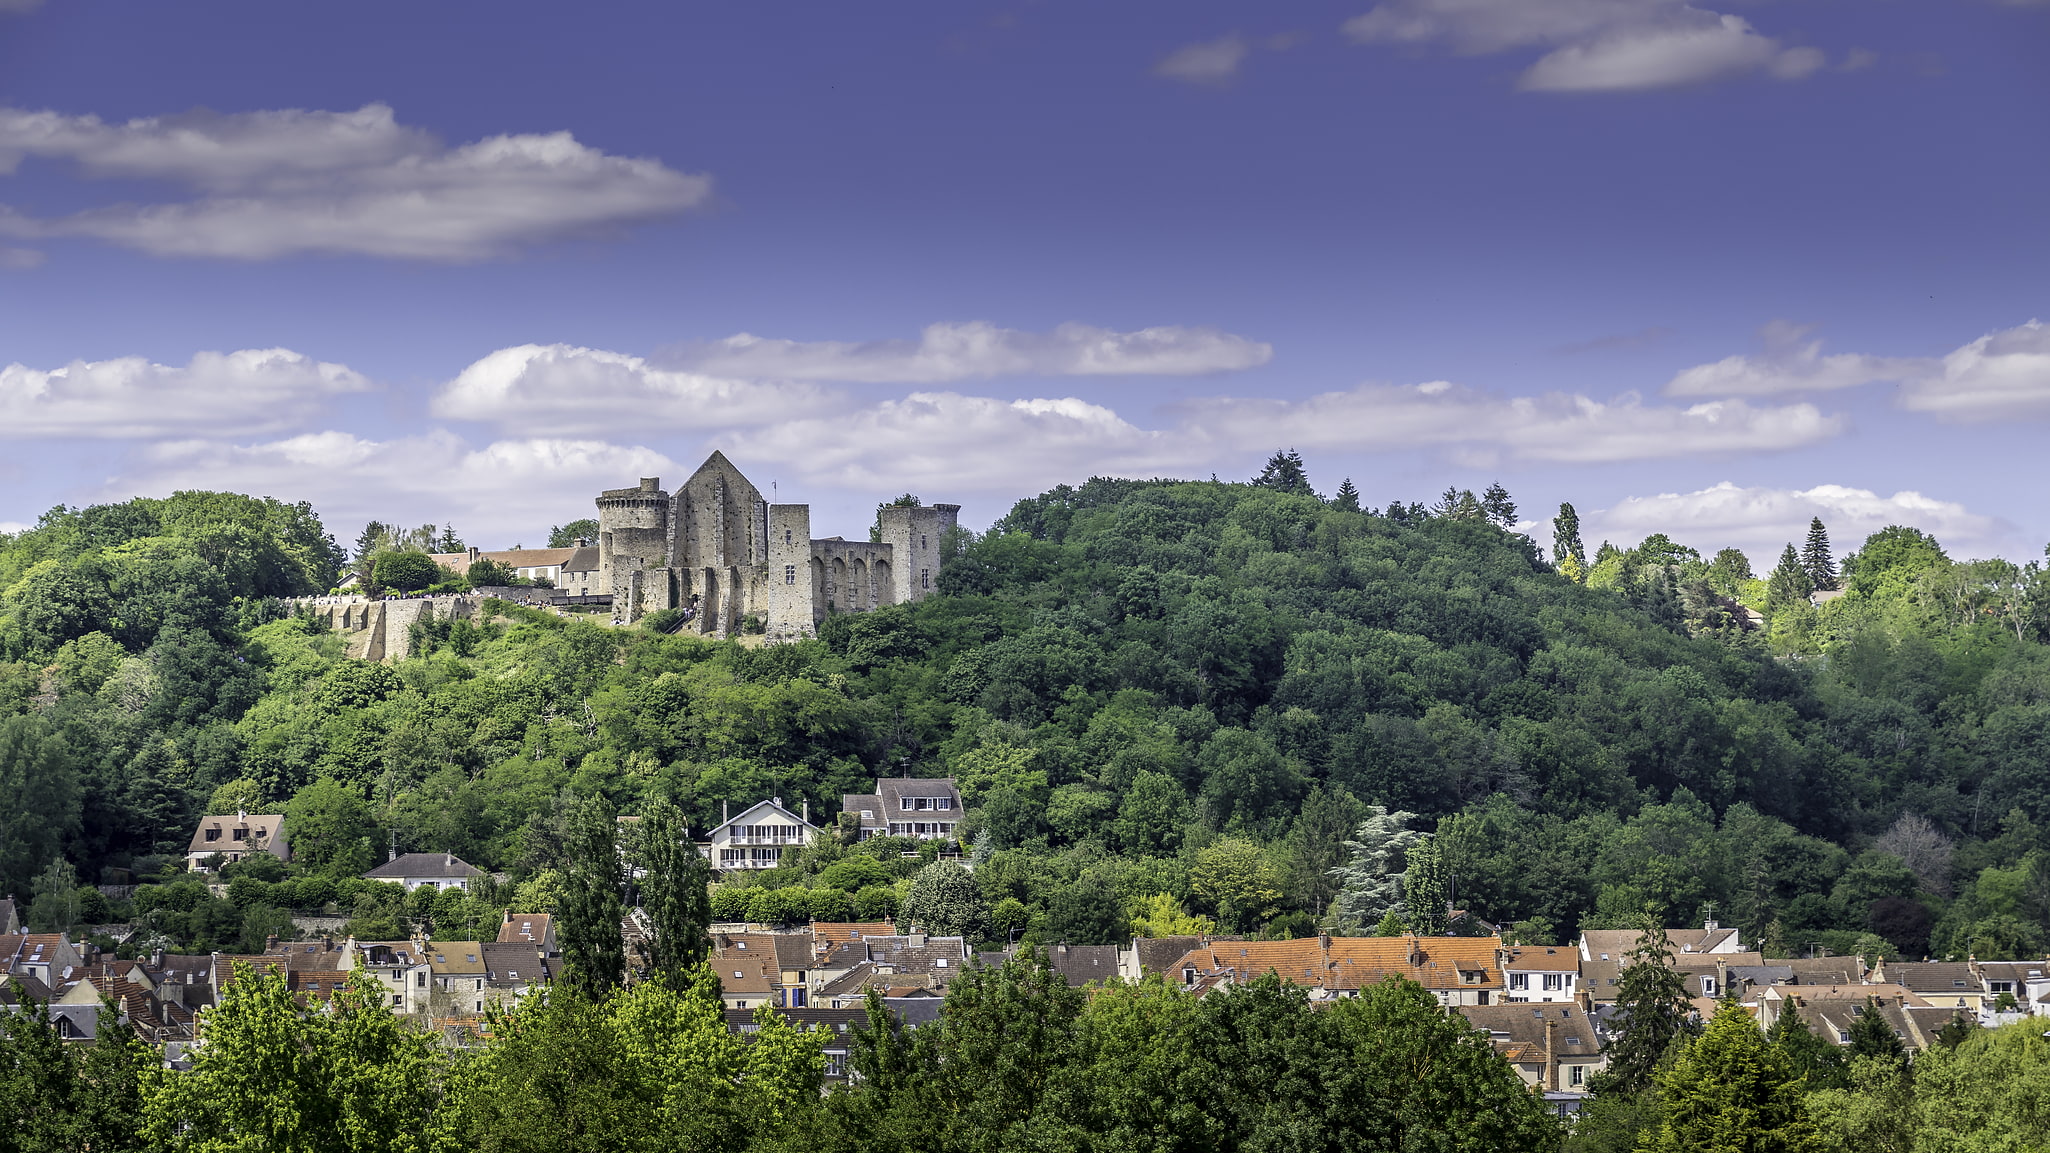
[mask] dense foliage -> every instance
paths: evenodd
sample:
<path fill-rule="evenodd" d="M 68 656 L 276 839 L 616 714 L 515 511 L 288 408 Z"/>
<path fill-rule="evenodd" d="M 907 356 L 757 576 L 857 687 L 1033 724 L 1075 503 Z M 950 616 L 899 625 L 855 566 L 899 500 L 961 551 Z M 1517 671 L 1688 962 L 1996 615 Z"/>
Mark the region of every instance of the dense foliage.
<path fill-rule="evenodd" d="M 766 796 L 825 816 L 877 774 L 954 775 L 978 862 L 968 887 L 927 869 L 936 846 L 824 839 L 782 868 L 715 887 L 712 913 L 767 921 L 900 916 L 914 897 L 984 940 L 1099 942 L 1178 923 L 1280 935 L 1429 925 L 1443 898 L 1532 940 L 1560 939 L 1582 926 L 1629 924 L 1650 903 L 1676 924 L 1711 914 L 1773 949 L 1997 957 L 2040 953 L 2050 929 L 2050 615 L 2037 565 L 1953 561 L 1923 533 L 1889 528 L 1837 563 L 1812 531 L 1799 579 L 1840 578 L 1844 592 L 1820 606 L 1774 593 L 1733 549 L 1710 558 L 1664 537 L 1600 549 L 1576 582 L 1511 530 L 1516 506 L 1499 487 L 1373 512 L 1315 496 L 1297 459 L 1282 457 L 1255 483 L 1095 480 L 1022 501 L 987 534 L 954 539 L 937 598 L 825 621 L 820 641 L 760 649 L 502 605 L 486 620 L 423 628 L 412 660 L 389 666 L 344 659 L 340 640 L 271 598 L 327 588 L 345 559 L 308 509 L 209 493 L 57 512 L 0 547 L 0 886 L 50 896 L 49 919 L 135 918 L 162 944 L 221 948 L 283 930 L 290 912 L 342 914 L 367 935 L 482 925 L 509 902 L 542 911 L 579 898 L 566 871 L 581 799 L 637 815 L 666 800 L 695 831 Z M 295 862 L 241 865 L 227 899 L 165 878 L 202 810 L 285 811 Z M 353 879 L 391 849 L 450 852 L 511 879 L 476 895 L 411 899 Z M 115 908 L 67 897 L 112 869 L 149 882 Z M 1354 852 L 1377 811 L 1411 833 L 1364 870 Z M 1385 871 L 1407 869 L 1434 897 L 1389 901 Z M 358 542 L 370 561 L 399 539 L 378 525 Z M 1561 517 L 1556 538 L 1576 548 L 1578 519 Z"/>

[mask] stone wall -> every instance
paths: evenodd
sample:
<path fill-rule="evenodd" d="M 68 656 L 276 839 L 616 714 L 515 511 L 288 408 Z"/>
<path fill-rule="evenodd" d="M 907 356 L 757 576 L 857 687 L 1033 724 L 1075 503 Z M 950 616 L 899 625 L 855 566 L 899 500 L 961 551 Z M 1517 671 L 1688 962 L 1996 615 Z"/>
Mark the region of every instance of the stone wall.
<path fill-rule="evenodd" d="M 347 657 L 375 661 L 407 659 L 412 653 L 410 626 L 417 622 L 454 619 L 474 619 L 484 598 L 452 596 L 401 600 L 375 601 L 362 598 L 304 598 L 287 602 L 295 611 L 306 610 L 317 622 L 343 635 Z"/>

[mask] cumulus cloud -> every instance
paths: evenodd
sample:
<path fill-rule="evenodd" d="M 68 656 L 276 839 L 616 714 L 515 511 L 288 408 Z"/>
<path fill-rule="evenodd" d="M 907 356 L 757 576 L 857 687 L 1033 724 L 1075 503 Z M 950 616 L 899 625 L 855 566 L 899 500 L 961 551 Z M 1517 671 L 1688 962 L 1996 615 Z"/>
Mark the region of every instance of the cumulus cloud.
<path fill-rule="evenodd" d="M 1300 400 L 1216 396 L 1182 405 L 1163 428 L 1146 429 L 1104 406 L 1073 397 L 1006 400 L 947 392 L 918 393 L 830 418 L 807 418 L 729 434 L 720 443 L 736 452 L 785 460 L 816 482 L 886 488 L 897 478 L 970 490 L 1025 488 L 1086 474 L 1145 475 L 1204 472 L 1269 451 L 1277 444 L 1341 451 L 1437 448 L 1470 465 L 1515 460 L 1588 463 L 1789 449 L 1838 433 L 1842 422 L 1806 404 L 1757 408 L 1737 399 L 1683 407 L 1646 404 L 1633 395 L 1605 402 L 1583 396 L 1497 397 L 1439 381 L 1419 386 L 1368 385 Z"/>
<path fill-rule="evenodd" d="M 136 438 L 207 433 L 229 436 L 282 429 L 307 418 L 332 396 L 369 389 L 370 382 L 344 365 L 321 362 L 287 349 L 199 352 L 184 366 L 158 364 L 141 357 L 75 362 L 57 369 L 39 370 L 16 363 L 0 368 L 0 439 L 61 437 Z"/>
<path fill-rule="evenodd" d="M 672 215 L 699 205 L 711 195 L 709 177 L 675 171 L 652 159 L 614 156 L 582 145 L 568 132 L 498 135 L 451 149 L 423 129 L 399 125 L 390 106 L 375 103 L 351 112 L 284 110 L 223 115 L 207 112 L 108 123 L 96 117 L 0 108 L 0 173 L 12 171 L 26 156 L 70 160 L 87 177 L 162 181 L 196 188 L 197 198 L 162 203 L 109 205 L 46 220 L 0 210 L 0 231 L 31 237 L 87 236 L 161 255 L 260 260 L 310 252 L 458 261 L 485 259 L 545 239 Z"/>
<path fill-rule="evenodd" d="M 1834 390 L 1883 381 L 1900 381 L 1929 371 L 1933 361 L 1846 353 L 1822 355 L 1822 341 L 1805 339 L 1814 328 L 1775 320 L 1760 330 L 1765 352 L 1756 356 L 1738 355 L 1680 371 L 1662 390 L 1670 396 L 1754 396 Z"/>
<path fill-rule="evenodd" d="M 1984 335 L 1941 358 L 1940 368 L 1903 383 L 1898 402 L 1905 408 L 1957 420 L 1989 419 L 2017 414 L 2050 412 L 2050 327 L 2033 319 L 2022 325 Z"/>
<path fill-rule="evenodd" d="M 434 397 L 432 413 L 443 418 L 482 421 L 513 430 L 584 434 L 626 429 L 710 430 L 785 418 L 830 402 L 831 395 L 815 386 L 799 383 L 768 384 L 655 367 L 642 358 L 615 352 L 559 344 L 527 345 L 497 350 L 470 365 Z"/>
<path fill-rule="evenodd" d="M 1439 44 L 1461 54 L 1478 55 L 1537 48 L 1547 51 L 1521 75 L 1520 86 L 1528 90 L 1614 92 L 1682 86 L 1761 70 L 1783 79 L 1798 79 L 1822 67 L 1824 57 L 1812 48 L 1790 48 L 1754 30 L 1743 18 L 1700 9 L 1682 0 L 1388 0 L 1343 25 L 1348 35 L 1359 43 Z"/>
<path fill-rule="evenodd" d="M 1043 334 L 978 322 L 929 324 L 917 341 L 889 340 L 860 342 L 779 340 L 745 334 L 669 350 L 662 359 L 683 368 L 734 377 L 879 383 L 933 384 L 1004 375 L 1081 376 L 1110 375 L 1200 375 L 1247 369 L 1269 362 L 1272 345 L 1206 327 L 1161 326 L 1122 332 L 1081 324 L 1065 324 Z"/>
<path fill-rule="evenodd" d="M 1179 47 L 1158 62 L 1153 69 L 1155 75 L 1198 84 L 1221 84 L 1236 76 L 1251 47 L 1243 36 L 1233 33 L 1215 40 L 1192 43 Z"/>
<path fill-rule="evenodd" d="M 339 536 L 350 526 L 372 519 L 454 523 L 473 541 L 493 545 L 542 543 L 549 524 L 589 515 L 594 494 L 640 477 L 676 472 L 676 464 L 657 450 L 585 439 L 547 438 L 501 440 L 477 448 L 443 429 L 416 436 L 373 441 L 342 431 L 313 432 L 277 440 L 238 445 L 212 440 L 171 441 L 144 448 L 132 470 L 108 482 L 103 492 L 109 500 L 200 487 L 312 501 Z"/>
<path fill-rule="evenodd" d="M 2010 530 L 2001 520 L 1969 511 L 1964 505 L 1905 490 L 1885 497 L 1870 490 L 1827 484 L 1804 490 L 1740 486 L 1728 481 L 1694 492 L 1631 497 L 1588 517 L 1593 533 L 1621 544 L 1633 544 L 1658 531 L 1707 555 L 1723 547 L 1742 548 L 1760 573 L 1775 563 L 1787 542 L 1800 546 L 1812 518 L 1820 517 L 1828 528 L 1838 556 L 1853 552 L 1867 536 L 1889 525 L 1907 525 L 1933 534 L 1956 556 L 1986 555 L 1997 549 Z"/>

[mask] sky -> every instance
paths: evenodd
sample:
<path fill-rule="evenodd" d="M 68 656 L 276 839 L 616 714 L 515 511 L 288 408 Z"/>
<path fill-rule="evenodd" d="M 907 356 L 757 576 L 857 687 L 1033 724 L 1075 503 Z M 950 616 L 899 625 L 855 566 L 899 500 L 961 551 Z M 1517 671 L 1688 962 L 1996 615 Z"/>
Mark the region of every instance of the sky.
<path fill-rule="evenodd" d="M 1296 448 L 1322 493 L 1349 477 L 1376 506 L 1502 482 L 1543 545 L 1559 503 L 1575 504 L 1590 543 L 1663 533 L 1706 552 L 1738 546 L 1765 568 L 1820 515 L 1843 553 L 1888 523 L 1932 531 L 1957 557 L 2040 557 L 2050 536 L 2050 128 L 2050 4 L 2037 0 L 1397 0 L 1140 3 L 640 4 L 0 0 L 0 533 L 51 509 L 203 487 L 310 501 L 344 543 L 368 520 L 445 523 L 484 549 L 539 544 L 604 489 L 685 476 L 715 447 L 780 501 L 812 503 L 815 534 L 861 535 L 877 502 L 908 490 L 983 529 L 1019 498 L 1094 475 L 1245 479 L 1277 448 Z"/>

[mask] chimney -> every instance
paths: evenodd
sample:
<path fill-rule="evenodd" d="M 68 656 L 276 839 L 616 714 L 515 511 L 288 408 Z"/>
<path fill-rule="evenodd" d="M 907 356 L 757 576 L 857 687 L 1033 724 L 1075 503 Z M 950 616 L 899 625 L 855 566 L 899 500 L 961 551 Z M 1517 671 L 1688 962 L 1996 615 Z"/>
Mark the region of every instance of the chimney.
<path fill-rule="evenodd" d="M 246 812 L 238 806 L 237 815 L 237 819 L 238 823 L 246 820 Z"/>
<path fill-rule="evenodd" d="M 915 931 L 907 935 L 907 942 L 910 948 L 922 948 L 926 942 L 926 935 L 922 932 Z"/>
<path fill-rule="evenodd" d="M 1549 1091 L 1558 1089 L 1557 1064 L 1555 1041 L 1557 1022 L 1548 1017 L 1545 1021 L 1545 1063 L 1542 1088 Z"/>
<path fill-rule="evenodd" d="M 730 815 L 727 801 L 722 800 L 722 824 L 730 821 Z"/>
<path fill-rule="evenodd" d="M 809 802 L 807 797 L 802 802 L 802 818 L 805 824 L 809 825 Z"/>
<path fill-rule="evenodd" d="M 276 952 L 279 942 L 279 938 L 277 934 L 273 933 L 266 936 L 266 953 Z"/>
<path fill-rule="evenodd" d="M 452 867 L 455 862 L 455 859 L 451 853 L 445 855 L 445 867 Z"/>

